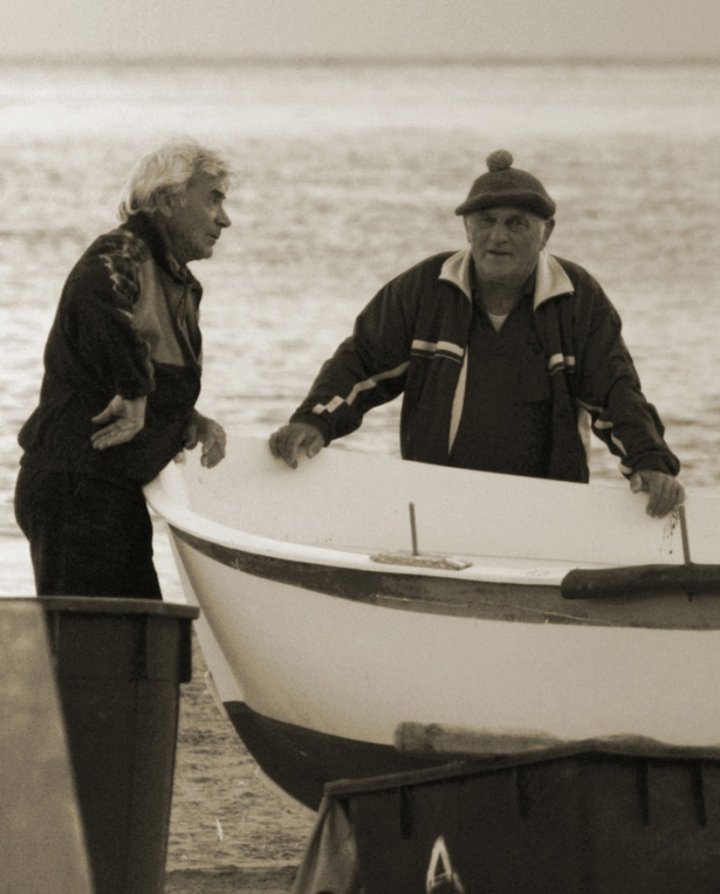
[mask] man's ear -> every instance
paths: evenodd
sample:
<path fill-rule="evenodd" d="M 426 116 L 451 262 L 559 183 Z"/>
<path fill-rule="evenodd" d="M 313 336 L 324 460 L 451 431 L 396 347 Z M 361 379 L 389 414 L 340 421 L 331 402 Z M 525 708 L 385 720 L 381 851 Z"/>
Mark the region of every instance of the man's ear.
<path fill-rule="evenodd" d="M 163 218 L 168 219 L 172 218 L 174 203 L 174 197 L 168 190 L 161 190 L 156 197 L 156 205 L 157 211 Z"/>
<path fill-rule="evenodd" d="M 555 220 L 556 219 L 552 218 L 544 222 L 545 227 L 542 245 L 543 249 L 550 238 L 555 226 Z"/>

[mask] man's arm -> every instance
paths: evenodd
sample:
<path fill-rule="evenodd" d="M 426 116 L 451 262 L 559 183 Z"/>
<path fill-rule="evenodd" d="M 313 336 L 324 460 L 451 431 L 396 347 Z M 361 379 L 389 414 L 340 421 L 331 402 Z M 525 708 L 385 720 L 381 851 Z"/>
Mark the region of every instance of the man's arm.
<path fill-rule="evenodd" d="M 154 389 L 154 374 L 150 346 L 138 333 L 133 325 L 135 308 L 141 293 L 140 267 L 147 254 L 147 249 L 141 241 L 132 235 L 117 231 L 100 238 L 90 251 L 90 256 L 80 262 L 67 281 L 61 302 L 66 322 L 66 333 L 81 362 L 97 383 L 106 388 L 110 396 L 118 394 L 129 401 L 148 394 Z"/>
<path fill-rule="evenodd" d="M 581 404 L 591 415 L 593 431 L 621 461 L 621 470 L 629 479 L 633 492 L 648 493 L 647 512 L 653 516 L 664 516 L 681 504 L 684 498 L 684 490 L 676 478 L 681 465 L 664 440 L 664 426 L 655 408 L 645 397 L 631 356 L 622 338 L 620 317 L 600 287 L 593 281 L 595 292 L 591 297 L 592 309 L 587 330 L 584 334 L 579 377 L 579 393 Z"/>
<path fill-rule="evenodd" d="M 91 439 L 94 449 L 103 450 L 131 441 L 144 427 L 147 396 L 154 388 L 154 374 L 149 345 L 139 337 L 133 326 L 133 309 L 140 291 L 138 266 L 143 256 L 144 246 L 129 236 L 111 234 L 98 241 L 91 256 L 81 261 L 68 279 L 61 301 L 65 337 L 79 365 L 86 373 L 92 392 L 112 394 L 107 404 L 90 420 L 96 425 L 103 426 L 92 433 Z"/>
<path fill-rule="evenodd" d="M 393 399 L 403 391 L 408 367 L 414 320 L 413 303 L 417 297 L 404 287 L 406 278 L 402 275 L 386 285 L 369 303 L 357 317 L 352 335 L 340 344 L 331 358 L 323 364 L 305 399 L 291 417 L 290 422 L 270 435 L 270 451 L 295 469 L 300 452 L 312 458 L 330 441 L 356 431 L 369 410 Z"/>

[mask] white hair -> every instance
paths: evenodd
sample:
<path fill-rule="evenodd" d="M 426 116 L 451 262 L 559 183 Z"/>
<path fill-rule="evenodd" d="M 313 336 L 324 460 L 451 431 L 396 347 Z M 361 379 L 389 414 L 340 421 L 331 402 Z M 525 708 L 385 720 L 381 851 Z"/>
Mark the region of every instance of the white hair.
<path fill-rule="evenodd" d="M 125 191 L 125 197 L 119 206 L 119 216 L 123 221 L 140 212 L 151 214 L 157 210 L 163 199 L 181 197 L 192 178 L 204 174 L 218 179 L 226 185 L 233 174 L 229 165 L 216 151 L 205 148 L 193 140 L 168 142 L 142 159 L 131 173 Z"/>

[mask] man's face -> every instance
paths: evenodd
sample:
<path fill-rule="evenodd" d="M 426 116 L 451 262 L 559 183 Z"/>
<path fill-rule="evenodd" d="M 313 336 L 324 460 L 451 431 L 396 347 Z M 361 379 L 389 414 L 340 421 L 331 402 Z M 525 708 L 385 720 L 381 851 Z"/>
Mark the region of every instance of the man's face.
<path fill-rule="evenodd" d="M 465 217 L 465 226 L 478 278 L 481 284 L 485 282 L 521 286 L 535 269 L 539 253 L 545 246 L 554 226 L 554 220 L 546 221 L 526 210 L 505 206 L 500 206 L 475 212 Z"/>
<path fill-rule="evenodd" d="M 163 209 L 163 225 L 174 257 L 179 263 L 184 264 L 190 261 L 211 257 L 216 242 L 224 228 L 230 226 L 231 222 L 222 205 L 225 199 L 224 182 L 218 178 L 203 174 L 190 179 L 184 195 Z"/>

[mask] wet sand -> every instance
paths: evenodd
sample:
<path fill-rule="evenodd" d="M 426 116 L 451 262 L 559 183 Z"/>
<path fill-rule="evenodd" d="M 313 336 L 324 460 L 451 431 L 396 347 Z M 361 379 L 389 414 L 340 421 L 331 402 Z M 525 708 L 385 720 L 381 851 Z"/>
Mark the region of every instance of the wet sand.
<path fill-rule="evenodd" d="M 227 892 L 260 892 L 278 894 L 289 891 L 313 824 L 315 814 L 281 794 L 264 779 L 227 718 L 216 705 L 204 681 L 206 667 L 195 639 L 193 653 L 193 680 L 181 687 L 179 732 L 167 862 L 166 894 L 223 894 Z"/>

